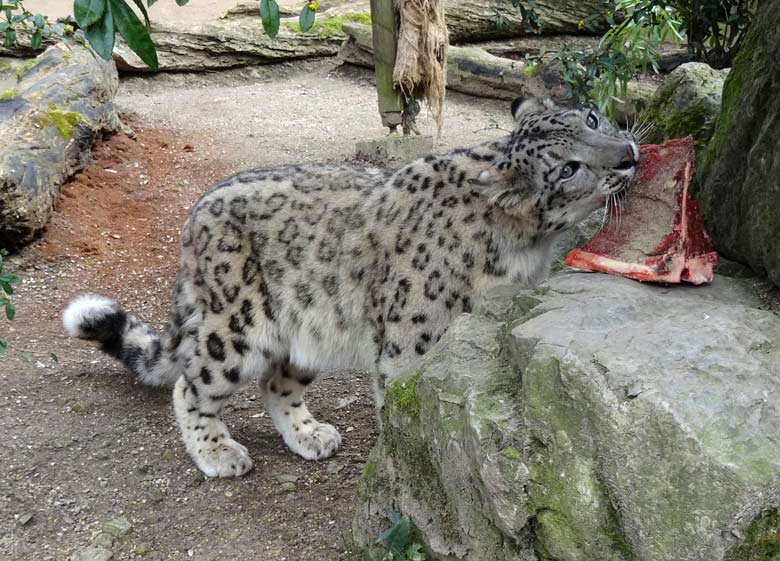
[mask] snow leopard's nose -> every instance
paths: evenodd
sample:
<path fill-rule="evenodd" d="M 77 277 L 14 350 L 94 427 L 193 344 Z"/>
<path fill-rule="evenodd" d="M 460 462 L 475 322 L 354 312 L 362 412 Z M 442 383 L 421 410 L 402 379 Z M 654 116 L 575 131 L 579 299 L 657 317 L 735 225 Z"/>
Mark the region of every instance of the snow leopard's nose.
<path fill-rule="evenodd" d="M 631 144 L 627 144 L 624 153 L 623 157 L 619 164 L 614 169 L 625 170 L 630 169 L 636 167 L 638 164 L 638 151 L 635 146 Z"/>

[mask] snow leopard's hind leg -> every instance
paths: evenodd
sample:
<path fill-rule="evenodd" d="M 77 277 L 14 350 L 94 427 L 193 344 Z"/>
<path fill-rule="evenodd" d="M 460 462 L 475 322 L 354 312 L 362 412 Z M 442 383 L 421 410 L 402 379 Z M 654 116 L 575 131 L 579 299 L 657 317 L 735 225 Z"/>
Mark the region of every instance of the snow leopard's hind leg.
<path fill-rule="evenodd" d="M 341 442 L 341 437 L 336 428 L 329 424 L 317 421 L 309 411 L 304 401 L 305 388 L 315 379 L 315 372 L 295 367 L 286 360 L 276 362 L 261 376 L 260 385 L 266 409 L 289 449 L 308 460 L 319 460 L 327 458 L 334 454 Z"/>

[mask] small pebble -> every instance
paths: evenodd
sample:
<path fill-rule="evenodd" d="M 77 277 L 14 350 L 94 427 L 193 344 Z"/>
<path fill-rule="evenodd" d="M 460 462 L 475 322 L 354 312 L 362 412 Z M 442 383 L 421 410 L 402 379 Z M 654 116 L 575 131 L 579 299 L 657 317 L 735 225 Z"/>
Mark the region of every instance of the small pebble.
<path fill-rule="evenodd" d="M 115 537 L 120 537 L 128 533 L 132 527 L 127 517 L 123 515 L 107 522 L 103 523 L 103 531 L 108 533 Z"/>
<path fill-rule="evenodd" d="M 276 478 L 279 482 L 284 483 L 295 483 L 297 482 L 299 478 L 297 475 L 293 474 L 281 474 L 276 476 Z"/>
<path fill-rule="evenodd" d="M 113 553 L 109 550 L 98 547 L 90 547 L 80 551 L 71 556 L 71 561 L 108 561 L 113 557 Z"/>

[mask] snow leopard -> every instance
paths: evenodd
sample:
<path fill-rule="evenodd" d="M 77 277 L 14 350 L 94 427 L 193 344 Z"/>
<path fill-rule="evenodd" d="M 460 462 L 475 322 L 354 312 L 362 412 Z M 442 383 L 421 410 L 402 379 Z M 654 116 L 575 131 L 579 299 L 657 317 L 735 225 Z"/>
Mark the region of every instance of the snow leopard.
<path fill-rule="evenodd" d="M 186 449 L 199 469 L 208 477 L 242 476 L 253 467 L 247 448 L 232 438 L 219 414 L 236 389 L 257 378 L 267 412 L 290 450 L 311 461 L 332 457 L 342 440 L 335 426 L 318 421 L 307 408 L 303 395 L 320 370 L 355 368 L 371 371 L 377 408 L 383 407 L 383 380 L 411 366 L 437 343 L 457 315 L 471 312 L 479 295 L 496 284 L 523 283 L 530 286 L 547 276 L 556 239 L 615 195 L 624 193 L 634 180 L 640 155 L 636 139 L 593 109 L 561 107 L 547 99 L 517 99 L 511 106 L 515 124 L 509 135 L 474 146 L 426 156 L 397 169 L 341 164 L 288 165 L 242 171 L 217 183 L 198 201 L 182 228 L 180 265 L 167 324 L 160 334 L 107 297 L 86 294 L 73 300 L 63 312 L 63 323 L 70 336 L 98 342 L 102 351 L 118 359 L 145 385 L 173 385 L 174 410 Z"/>

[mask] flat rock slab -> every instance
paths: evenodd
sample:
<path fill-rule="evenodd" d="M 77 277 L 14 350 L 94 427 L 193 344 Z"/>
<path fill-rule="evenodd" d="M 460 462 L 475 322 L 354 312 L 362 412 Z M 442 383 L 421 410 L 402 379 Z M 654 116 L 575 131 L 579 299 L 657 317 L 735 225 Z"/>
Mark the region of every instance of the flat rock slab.
<path fill-rule="evenodd" d="M 119 82 L 113 62 L 103 61 L 82 43 L 68 42 L 51 47 L 38 57 L 17 68 L 18 81 L 12 88 L 0 93 L 0 247 L 14 247 L 28 241 L 45 226 L 61 184 L 85 165 L 93 141 L 97 135 L 114 131 L 120 125 L 112 102 Z"/>
<path fill-rule="evenodd" d="M 295 32 L 298 17 L 282 19 L 279 32 L 275 38 L 271 38 L 264 32 L 256 3 L 251 14 L 243 11 L 230 12 L 224 17 L 208 23 L 196 24 L 154 24 L 151 36 L 157 50 L 160 71 L 205 71 L 257 64 L 265 64 L 295 59 L 330 56 L 335 56 L 345 36 L 340 28 L 343 22 L 368 17 L 367 14 L 350 13 L 344 14 L 333 11 L 318 14 L 318 21 L 310 33 Z M 114 59 L 120 71 L 145 72 L 150 70 L 123 41 L 118 41 L 114 49 Z"/>
<path fill-rule="evenodd" d="M 393 509 L 411 517 L 433 559 L 586 561 L 596 559 L 650 561 L 715 561 L 744 559 L 741 555 L 775 539 L 780 529 L 780 402 L 780 317 L 760 309 L 747 283 L 718 276 L 710 286 L 667 288 L 599 274 L 561 273 L 533 291 L 503 286 L 487 294 L 474 314 L 461 316 L 416 370 L 389 382 L 385 427 L 364 471 L 353 533 L 366 549 L 376 548 L 374 536 L 388 527 L 387 513 Z"/>
<path fill-rule="evenodd" d="M 392 165 L 411 161 L 431 153 L 434 148 L 434 141 L 432 136 L 424 135 L 405 136 L 398 134 L 392 134 L 379 139 L 357 142 L 356 147 L 356 157 L 363 160 L 367 160 L 378 165 Z"/>

